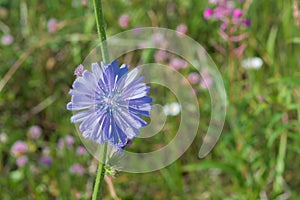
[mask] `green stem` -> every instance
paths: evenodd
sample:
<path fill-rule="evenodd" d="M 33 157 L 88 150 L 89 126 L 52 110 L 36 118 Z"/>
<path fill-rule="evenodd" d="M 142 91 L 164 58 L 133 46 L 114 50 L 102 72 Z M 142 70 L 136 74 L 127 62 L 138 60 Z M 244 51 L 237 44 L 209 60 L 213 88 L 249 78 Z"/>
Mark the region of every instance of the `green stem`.
<path fill-rule="evenodd" d="M 276 193 L 280 193 L 283 191 L 284 181 L 284 177 L 283 179 L 284 173 L 285 163 L 285 159 L 287 148 L 287 131 L 285 131 L 281 134 L 280 139 L 279 148 L 278 153 L 276 166 L 275 171 L 276 172 L 275 177 L 274 186 L 274 190 Z M 288 123 L 288 115 L 285 111 L 282 116 L 282 123 L 285 125 L 289 124 Z"/>
<path fill-rule="evenodd" d="M 102 59 L 105 64 L 109 64 L 109 57 L 107 45 L 106 40 L 106 36 L 104 22 L 103 14 L 102 9 L 102 5 L 101 0 L 93 0 L 93 2 L 95 14 L 97 29 L 100 40 L 100 50 L 101 48 Z M 103 143 L 105 144 L 101 146 L 100 153 L 100 157 L 98 165 L 97 174 L 93 191 L 92 200 L 96 200 L 97 198 L 98 192 L 101 192 L 101 187 L 104 181 L 105 172 L 105 168 L 107 149 L 107 143 Z"/>
<path fill-rule="evenodd" d="M 101 145 L 100 155 L 100 159 L 98 165 L 97 174 L 93 191 L 92 200 L 96 200 L 97 199 L 98 191 L 101 192 L 101 188 L 104 181 L 105 169 L 105 165 L 107 149 L 107 143 L 103 143 L 105 144 L 102 147 Z"/>
<path fill-rule="evenodd" d="M 276 172 L 275 176 L 274 187 L 274 191 L 279 193 L 283 191 L 283 181 L 284 181 L 283 177 L 285 165 L 284 167 L 285 159 L 285 158 L 287 147 L 287 133 L 285 132 L 281 135 L 280 139 L 278 155 L 277 160 L 275 171 Z"/>
<path fill-rule="evenodd" d="M 106 41 L 106 37 L 104 21 L 102 9 L 102 5 L 101 0 L 93 0 L 95 15 L 97 28 L 98 34 L 99 37 L 101 42 L 100 41 L 100 45 L 103 61 L 106 64 L 110 63 L 109 62 L 109 57 L 107 45 Z"/>

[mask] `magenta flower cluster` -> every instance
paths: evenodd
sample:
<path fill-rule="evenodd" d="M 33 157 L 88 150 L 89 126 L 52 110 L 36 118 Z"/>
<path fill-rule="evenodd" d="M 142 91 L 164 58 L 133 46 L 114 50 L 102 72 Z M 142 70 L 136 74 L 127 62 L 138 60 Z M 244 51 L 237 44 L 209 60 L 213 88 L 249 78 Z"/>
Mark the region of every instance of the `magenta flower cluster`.
<path fill-rule="evenodd" d="M 203 15 L 206 20 L 211 19 L 220 20 L 222 23 L 220 27 L 223 30 L 227 29 L 230 24 L 238 25 L 242 25 L 250 26 L 251 23 L 249 19 L 245 19 L 244 16 L 243 10 L 240 8 L 236 7 L 236 5 L 235 1 L 229 0 L 209 0 L 209 2 L 214 5 L 212 6 L 215 8 L 206 8 L 204 11 Z M 243 1 L 239 1 L 240 4 Z"/>
<path fill-rule="evenodd" d="M 20 168 L 28 164 L 30 160 L 31 154 L 35 152 L 38 147 L 37 144 L 41 142 L 37 140 L 41 137 L 41 136 L 43 132 L 41 127 L 36 125 L 30 126 L 27 132 L 27 141 L 17 140 L 11 147 L 11 154 L 16 160 L 16 165 Z M 52 158 L 48 155 L 50 150 L 49 151 L 49 147 L 45 146 L 43 149 L 43 153 L 44 155 L 40 158 L 38 163 L 41 165 L 47 166 L 51 166 L 52 164 Z"/>
<path fill-rule="evenodd" d="M 55 152 L 40 139 L 43 137 L 43 131 L 41 127 L 37 125 L 32 125 L 27 131 L 27 136 L 26 140 L 18 140 L 14 142 L 11 146 L 10 153 L 12 157 L 15 161 L 16 166 L 19 168 L 25 167 L 32 172 L 36 174 L 40 174 L 42 170 L 48 170 L 54 166 L 55 162 L 52 156 L 57 157 L 63 157 L 64 159 L 64 154 L 67 150 L 70 155 L 70 152 L 74 152 L 74 155 L 87 158 L 86 156 L 88 155 L 85 147 L 80 145 L 77 147 L 75 139 L 72 135 L 67 135 L 58 139 L 57 146 L 58 147 Z M 86 167 L 79 163 L 74 163 L 69 166 L 69 170 L 70 174 L 74 174 L 78 176 L 83 176 L 86 172 Z M 7 142 L 7 137 L 5 133 L 0 133 L 0 144 Z"/>

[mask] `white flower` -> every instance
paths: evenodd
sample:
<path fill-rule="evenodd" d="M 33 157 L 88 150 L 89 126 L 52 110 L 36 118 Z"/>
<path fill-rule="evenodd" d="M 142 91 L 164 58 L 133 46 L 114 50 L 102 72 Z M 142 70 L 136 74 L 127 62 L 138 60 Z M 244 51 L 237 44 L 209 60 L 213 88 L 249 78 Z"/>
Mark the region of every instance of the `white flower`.
<path fill-rule="evenodd" d="M 1 143 L 5 143 L 7 140 L 7 134 L 5 133 L 1 133 L 0 136 L 0 141 Z"/>
<path fill-rule="evenodd" d="M 166 116 L 175 116 L 179 114 L 181 110 L 181 107 L 179 103 L 175 102 L 171 103 L 170 103 L 163 106 L 163 111 Z"/>
<path fill-rule="evenodd" d="M 253 58 L 248 58 L 243 60 L 242 63 L 242 67 L 245 69 L 257 69 L 261 68 L 261 67 L 263 64 L 263 62 L 261 58 L 257 57 L 251 57 Z"/>

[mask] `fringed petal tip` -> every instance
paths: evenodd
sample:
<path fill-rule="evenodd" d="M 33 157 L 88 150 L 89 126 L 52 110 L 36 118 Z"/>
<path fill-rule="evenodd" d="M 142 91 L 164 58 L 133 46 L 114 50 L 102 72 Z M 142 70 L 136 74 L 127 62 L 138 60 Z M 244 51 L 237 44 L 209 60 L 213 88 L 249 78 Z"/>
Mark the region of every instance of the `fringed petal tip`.
<path fill-rule="evenodd" d="M 69 102 L 66 107 L 68 111 L 69 110 L 72 110 L 72 102 Z"/>

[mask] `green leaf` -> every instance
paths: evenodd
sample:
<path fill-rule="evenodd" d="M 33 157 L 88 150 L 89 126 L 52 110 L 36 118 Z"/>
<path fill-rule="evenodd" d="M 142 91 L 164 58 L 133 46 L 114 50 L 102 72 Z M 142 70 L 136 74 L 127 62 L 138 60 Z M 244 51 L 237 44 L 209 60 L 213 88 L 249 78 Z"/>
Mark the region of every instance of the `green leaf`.
<path fill-rule="evenodd" d="M 237 171 L 235 167 L 226 163 L 219 162 L 215 161 L 204 160 L 196 163 L 193 163 L 183 166 L 182 169 L 183 172 L 191 172 L 208 169 L 217 169 L 221 170 L 221 171 L 237 177 L 240 177 L 240 173 Z"/>
<path fill-rule="evenodd" d="M 294 125 L 292 124 L 286 124 L 288 125 L 283 125 L 277 128 L 276 129 L 271 135 L 268 139 L 267 146 L 270 147 L 272 146 L 276 138 L 278 138 L 282 133 L 288 129 L 289 129 Z"/>
<path fill-rule="evenodd" d="M 300 37 L 294 37 L 296 38 L 292 38 L 287 41 L 287 44 L 300 44 Z"/>
<path fill-rule="evenodd" d="M 266 50 L 271 59 L 274 60 L 274 56 L 275 44 L 276 39 L 278 30 L 278 28 L 273 26 L 270 32 L 267 42 L 266 46 Z"/>
<path fill-rule="evenodd" d="M 295 77 L 284 77 L 280 78 L 273 78 L 268 81 L 270 83 L 282 83 L 294 85 L 300 85 L 300 76 L 299 78 Z"/>

